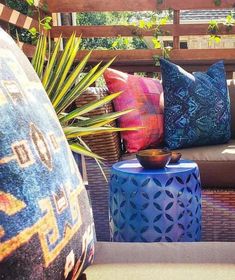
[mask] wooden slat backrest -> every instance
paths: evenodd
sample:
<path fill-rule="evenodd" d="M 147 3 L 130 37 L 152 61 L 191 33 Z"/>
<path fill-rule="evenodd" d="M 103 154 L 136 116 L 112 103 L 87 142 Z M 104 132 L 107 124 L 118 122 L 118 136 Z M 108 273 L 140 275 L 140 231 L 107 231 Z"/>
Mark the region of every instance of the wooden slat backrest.
<path fill-rule="evenodd" d="M 131 25 L 127 26 L 128 25 L 102 25 L 96 26 L 92 25 L 90 26 L 54 26 L 51 32 L 51 37 L 56 38 L 60 36 L 61 33 L 64 38 L 68 38 L 74 31 L 78 36 L 82 34 L 82 38 L 100 38 L 104 37 L 106 38 L 122 36 L 123 37 L 131 37 L 135 35 L 144 36 L 154 36 L 154 30 L 141 29 L 135 26 Z M 171 36 L 204 35 L 208 35 L 208 24 L 180 24 L 176 25 L 170 24 L 160 27 L 163 32 L 167 32 Z M 223 24 L 219 24 L 219 35 L 225 35 L 229 34 L 230 35 L 235 34 L 235 26 L 231 27 L 231 29 L 228 34 L 228 32 Z"/>
<path fill-rule="evenodd" d="M 200 65 L 206 66 L 214 62 L 219 59 L 224 59 L 228 72 L 232 71 L 232 66 L 235 66 L 235 49 L 190 49 L 186 50 L 180 49 L 180 36 L 201 36 L 208 35 L 208 23 L 193 24 L 195 23 L 180 23 L 180 10 L 208 10 L 233 9 L 235 5 L 235 0 L 216 1 L 212 0 L 199 0 L 195 1 L 189 0 L 180 1 L 176 0 L 127 0 L 123 1 L 109 0 L 65 0 L 61 1 L 57 0 L 52 0 L 48 2 L 49 11 L 53 13 L 62 12 L 89 12 L 122 11 L 132 11 L 136 12 L 143 11 L 152 11 L 173 9 L 173 22 L 161 28 L 163 35 L 167 34 L 172 37 L 173 45 L 173 49 L 170 55 L 171 60 L 178 62 L 190 69 L 200 69 Z M 113 67 L 122 70 L 129 70 L 128 72 L 145 71 L 150 72 L 156 69 L 153 57 L 161 55 L 161 50 L 144 50 L 94 50 L 89 64 L 93 64 L 101 60 L 107 61 L 116 56 L 116 60 L 113 64 Z M 63 37 L 68 38 L 74 31 L 78 36 L 82 35 L 83 38 L 113 38 L 117 37 L 154 36 L 154 31 L 142 29 L 135 26 L 117 25 L 96 26 L 54 26 L 51 32 L 52 38 L 58 38 L 61 33 Z M 235 25 L 228 31 L 224 24 L 219 24 L 219 28 L 218 35 L 235 35 Z M 78 57 L 79 61 L 86 53 L 86 51 L 81 51 Z"/>
<path fill-rule="evenodd" d="M 234 4 L 234 0 L 224 0 L 218 5 L 216 5 L 214 0 L 195 0 L 197 1 L 189 0 L 126 0 L 124 1 L 110 0 L 64 0 L 50 0 L 48 2 L 49 12 L 81 12 L 104 11 L 144 11 L 165 10 L 170 8 L 176 10 L 185 10 L 208 9 L 216 9 L 231 8 Z"/>
<path fill-rule="evenodd" d="M 218 10 L 226 8 L 234 8 L 235 0 L 225 0 L 218 3 L 213 0 L 199 0 L 195 1 L 189 0 L 180 1 L 176 0 L 127 0 L 123 1 L 109 0 L 50 0 L 48 3 L 48 9 L 50 13 L 64 12 L 76 12 L 131 11 L 150 11 L 174 9 L 173 19 L 173 23 L 162 27 L 163 34 L 167 31 L 172 36 L 173 44 L 173 49 L 170 55 L 171 60 L 180 63 L 190 69 L 199 69 L 200 65 L 204 67 L 219 59 L 224 59 L 228 72 L 232 72 L 233 65 L 235 68 L 235 49 L 180 49 L 180 36 L 199 36 L 208 34 L 208 23 L 192 24 L 180 24 L 179 10 L 215 9 Z M 150 72 L 156 69 L 154 58 L 152 57 L 161 55 L 161 50 L 148 49 L 144 50 L 94 50 L 89 63 L 92 65 L 102 60 L 105 62 L 116 56 L 116 60 L 113 64 L 113 68 L 129 70 L 128 72 L 145 71 Z M 140 29 L 135 26 L 116 25 L 112 26 L 54 26 L 51 31 L 51 38 L 58 38 L 61 33 L 64 38 L 68 38 L 74 31 L 79 36 L 80 34 L 84 38 L 108 38 L 122 36 L 126 37 L 143 36 L 154 36 L 154 31 Z M 38 27 L 38 21 L 34 19 L 18 13 L 2 4 L 0 4 L 0 20 L 12 23 L 19 27 L 24 28 Z M 234 25 L 228 33 L 225 26 L 220 24 L 218 33 L 221 35 L 235 35 Z M 31 57 L 35 48 L 24 44 L 23 49 L 28 56 Z M 77 59 L 78 61 L 88 52 L 85 50 L 79 52 Z"/>

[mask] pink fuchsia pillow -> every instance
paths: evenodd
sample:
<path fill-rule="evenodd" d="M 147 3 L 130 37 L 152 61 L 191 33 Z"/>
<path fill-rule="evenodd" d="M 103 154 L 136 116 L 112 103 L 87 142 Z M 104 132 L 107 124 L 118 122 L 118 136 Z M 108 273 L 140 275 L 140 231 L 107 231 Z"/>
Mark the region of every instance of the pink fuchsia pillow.
<path fill-rule="evenodd" d="M 163 141 L 163 109 L 160 103 L 163 91 L 160 81 L 156 79 L 148 78 L 127 74 L 110 68 L 105 71 L 104 76 L 107 86 L 110 92 L 115 92 L 124 91 L 119 97 L 114 100 L 114 106 L 116 111 L 119 111 L 134 108 L 134 111 L 126 115 L 122 116 L 119 120 L 119 124 L 121 128 L 132 127 L 137 127 L 135 126 L 144 127 L 136 131 L 130 131 L 122 132 L 122 136 L 127 151 L 131 153 L 150 147 L 155 147 Z"/>

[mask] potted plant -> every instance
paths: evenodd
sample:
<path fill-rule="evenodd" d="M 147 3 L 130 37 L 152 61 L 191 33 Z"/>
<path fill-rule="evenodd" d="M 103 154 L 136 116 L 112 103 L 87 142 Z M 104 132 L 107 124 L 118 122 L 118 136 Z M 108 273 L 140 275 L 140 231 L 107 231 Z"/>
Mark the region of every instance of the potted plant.
<path fill-rule="evenodd" d="M 121 92 L 111 94 L 101 99 L 82 106 L 71 111 L 67 110 L 70 106 L 84 91 L 98 79 L 111 64 L 114 59 L 102 66 L 101 62 L 94 66 L 86 73 L 83 72 L 92 52 L 90 52 L 80 61 L 76 64 L 76 59 L 79 49 L 81 38 L 77 38 L 74 33 L 68 40 L 64 49 L 60 52 L 60 47 L 62 39 L 61 36 L 54 45 L 50 39 L 45 35 L 39 36 L 34 56 L 32 60 L 32 64 L 38 75 L 52 103 L 72 151 L 81 154 L 95 158 L 98 164 L 100 164 L 101 157 L 93 153 L 80 137 L 100 133 L 110 133 L 125 130 L 135 130 L 139 128 L 133 127 L 124 129 L 110 126 L 110 122 L 112 122 L 121 116 L 133 110 L 128 110 L 101 115 L 90 118 L 84 117 L 84 114 L 101 106 L 119 96 Z"/>

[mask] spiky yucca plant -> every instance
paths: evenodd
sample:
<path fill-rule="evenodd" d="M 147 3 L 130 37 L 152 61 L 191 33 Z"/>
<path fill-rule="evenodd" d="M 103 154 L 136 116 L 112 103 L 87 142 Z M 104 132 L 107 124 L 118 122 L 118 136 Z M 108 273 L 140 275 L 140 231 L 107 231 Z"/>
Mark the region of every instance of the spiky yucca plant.
<path fill-rule="evenodd" d="M 63 51 L 59 51 L 62 39 L 60 36 L 52 49 L 52 42 L 44 35 L 39 37 L 34 56 L 32 60 L 32 64 L 37 73 L 40 78 L 57 114 L 72 151 L 98 159 L 102 159 L 98 155 L 94 154 L 80 137 L 100 133 L 110 133 L 125 130 L 135 130 L 139 128 L 130 128 L 124 129 L 113 127 L 108 124 L 121 116 L 133 110 L 128 110 L 106 114 L 89 118 L 82 116 L 85 114 L 111 101 L 122 93 L 115 93 L 101 99 L 82 106 L 70 112 L 66 110 L 82 93 L 100 77 L 113 61 L 112 60 L 103 66 L 99 63 L 86 73 L 84 75 L 83 71 L 90 57 L 91 51 L 76 65 L 75 60 L 79 50 L 81 38 L 76 38 L 74 33 L 67 42 Z"/>

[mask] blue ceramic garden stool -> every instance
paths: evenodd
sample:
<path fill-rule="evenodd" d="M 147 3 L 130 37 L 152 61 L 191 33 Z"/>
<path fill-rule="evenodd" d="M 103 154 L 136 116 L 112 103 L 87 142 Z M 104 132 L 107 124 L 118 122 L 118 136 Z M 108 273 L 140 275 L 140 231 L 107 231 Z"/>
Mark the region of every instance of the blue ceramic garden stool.
<path fill-rule="evenodd" d="M 182 160 L 177 164 L 169 164 L 166 168 L 150 170 L 142 168 L 136 159 L 129 161 L 124 161 L 114 164 L 111 171 L 110 190 L 110 219 L 111 237 L 113 241 L 128 242 L 184 242 L 199 241 L 201 236 L 201 188 L 199 171 L 196 163 L 186 160 Z"/>

